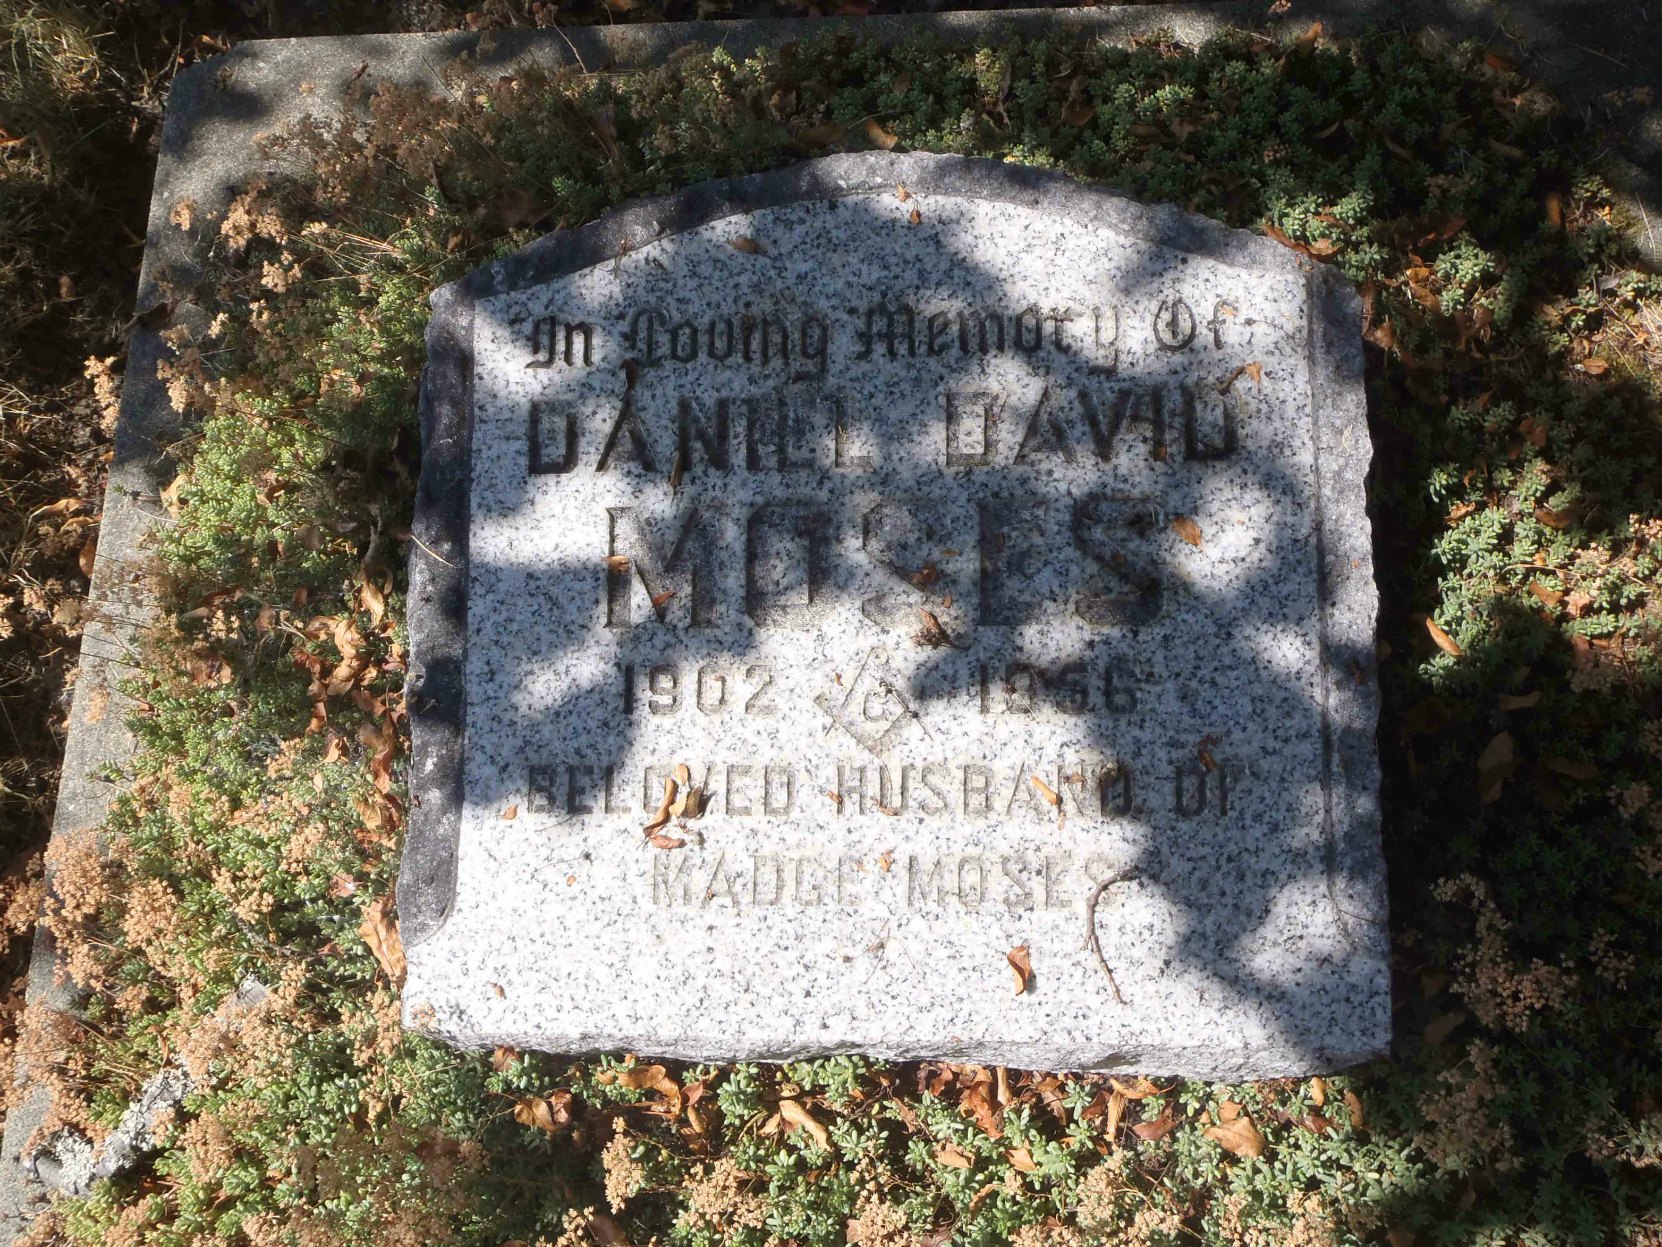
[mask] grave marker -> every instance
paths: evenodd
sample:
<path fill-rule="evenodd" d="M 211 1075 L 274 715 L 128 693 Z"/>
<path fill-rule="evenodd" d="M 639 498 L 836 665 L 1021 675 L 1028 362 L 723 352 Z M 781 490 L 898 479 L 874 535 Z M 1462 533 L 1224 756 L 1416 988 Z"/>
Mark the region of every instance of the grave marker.
<path fill-rule="evenodd" d="M 1362 481 L 1369 462 L 1356 298 L 1334 274 L 1260 238 L 1031 170 L 955 158 L 871 153 L 684 191 L 544 240 L 435 296 L 411 601 L 415 805 L 400 885 L 408 1023 L 459 1044 L 762 1060 L 836 1051 L 1233 1077 L 1324 1070 L 1382 1050 L 1389 1020 L 1371 672 L 1375 599 Z M 1032 977 L 1012 974 L 1009 953 L 1025 946 Z"/>

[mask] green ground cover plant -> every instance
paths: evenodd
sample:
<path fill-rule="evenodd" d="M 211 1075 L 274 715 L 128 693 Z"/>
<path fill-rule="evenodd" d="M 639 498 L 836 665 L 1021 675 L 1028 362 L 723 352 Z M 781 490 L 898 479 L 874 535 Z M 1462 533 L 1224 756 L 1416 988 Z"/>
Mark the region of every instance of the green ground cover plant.
<path fill-rule="evenodd" d="M 171 608 L 134 683 L 142 748 L 105 834 L 57 846 L 48 920 L 88 996 L 85 1017 L 32 1011 L 19 1042 L 64 1122 L 106 1132 L 146 1077 L 178 1062 L 197 1082 L 144 1166 L 40 1218 L 33 1243 L 182 1244 L 836 1244 L 1562 1244 L 1662 1243 L 1662 793 L 1650 785 L 1662 757 L 1662 458 L 1654 371 L 1659 285 L 1630 265 L 1620 216 L 1573 126 L 1500 58 L 1393 38 L 1331 46 L 1315 32 L 1291 45 L 1236 34 L 1193 51 L 1157 41 L 1120 49 L 1073 37 L 981 48 L 829 38 L 742 61 L 693 47 L 661 69 L 629 74 L 460 74 L 439 97 L 360 79 L 344 121 L 281 140 L 306 174 L 248 188 L 210 232 L 209 281 L 169 295 L 206 311 L 167 326 L 169 394 L 188 417 L 155 568 Z M 833 1059 L 776 1066 L 670 1066 L 629 1055 L 572 1061 L 524 1052 L 458 1053 L 400 1030 L 393 876 L 403 819 L 403 570 L 419 449 L 414 417 L 428 291 L 482 262 L 631 197 L 868 144 L 983 155 L 1043 165 L 1264 231 L 1359 283 L 1368 309 L 1369 397 L 1377 454 L 1371 489 L 1382 599 L 1379 679 L 1399 1032 L 1394 1059 L 1332 1078 L 1227 1085 Z"/>

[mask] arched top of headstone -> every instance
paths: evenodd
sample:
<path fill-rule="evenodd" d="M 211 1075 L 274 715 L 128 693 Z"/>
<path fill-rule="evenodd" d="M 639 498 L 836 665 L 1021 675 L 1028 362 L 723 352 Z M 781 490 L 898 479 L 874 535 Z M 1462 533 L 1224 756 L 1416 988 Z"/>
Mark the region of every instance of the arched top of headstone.
<path fill-rule="evenodd" d="M 685 1058 L 783 1058 L 834 1051 L 1246 1077 L 1324 1068 L 1380 1050 L 1389 1031 L 1371 674 L 1375 601 L 1363 483 L 1369 460 L 1356 297 L 1337 275 L 1261 237 L 1025 167 L 956 157 L 865 153 L 689 188 L 544 238 L 436 293 L 423 395 L 424 460 L 410 586 L 415 803 L 399 887 L 410 1022 L 450 1041 L 571 1051 L 614 1046 Z"/>

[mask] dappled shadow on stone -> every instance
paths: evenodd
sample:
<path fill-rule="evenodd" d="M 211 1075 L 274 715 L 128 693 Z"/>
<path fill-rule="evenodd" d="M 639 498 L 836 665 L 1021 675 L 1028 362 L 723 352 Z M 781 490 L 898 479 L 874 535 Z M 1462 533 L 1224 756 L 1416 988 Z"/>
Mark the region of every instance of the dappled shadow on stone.
<path fill-rule="evenodd" d="M 1330 387 L 1315 326 L 1330 316 L 1283 251 L 1109 198 L 1093 223 L 1082 191 L 982 166 L 876 159 L 827 165 L 827 189 L 860 177 L 864 194 L 776 207 L 655 240 L 677 209 L 651 205 L 605 234 L 640 240 L 544 296 L 537 252 L 476 283 L 468 551 L 468 732 L 456 902 L 431 952 L 416 948 L 410 1007 L 438 1009 L 440 1031 L 463 1040 L 575 1048 L 622 1043 L 678 1055 L 761 1056 L 846 1049 L 1061 1065 L 1266 1072 L 1354 1061 L 1382 1038 L 1381 930 L 1365 720 L 1328 721 L 1333 669 L 1366 686 L 1373 591 L 1364 585 L 1360 634 L 1330 560 L 1356 525 L 1322 511 L 1321 447 L 1360 414 Z M 692 844 L 655 851 L 639 835 L 675 765 L 711 794 L 711 813 L 675 833 Z M 1031 931 L 1049 988 L 1014 1012 L 993 996 L 1003 953 Z M 1086 282 L 1020 257 L 1068 250 L 1080 230 L 1112 259 Z M 697 1001 L 619 992 L 639 960 L 697 988 Z M 948 967 L 957 984 L 887 1008 L 928 965 Z M 1087 946 L 1086 911 L 1131 1000 L 1120 1006 Z M 533 951 L 546 939 L 599 947 L 560 969 Z M 1329 490 L 1359 505 L 1359 482 L 1329 446 Z M 557 1023 L 529 1023 L 522 1004 L 558 993 L 567 1006 Z M 1099 906 L 1086 904 L 1094 884 L 1123 871 L 1137 875 Z M 766 1004 L 772 983 L 801 982 L 796 1006 Z M 636 933 L 616 957 L 600 952 L 619 923 Z M 500 985 L 499 1007 L 466 999 L 482 983 Z M 817 270 L 834 255 L 846 271 L 828 285 Z M 437 341 L 460 323 L 446 301 Z M 417 931 L 436 928 L 410 898 Z"/>

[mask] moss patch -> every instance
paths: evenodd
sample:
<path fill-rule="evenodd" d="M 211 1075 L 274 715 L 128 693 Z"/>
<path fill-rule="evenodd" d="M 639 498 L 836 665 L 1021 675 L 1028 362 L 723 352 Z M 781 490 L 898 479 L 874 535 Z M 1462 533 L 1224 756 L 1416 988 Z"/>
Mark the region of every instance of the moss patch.
<path fill-rule="evenodd" d="M 247 191 L 220 227 L 208 333 L 171 328 L 174 400 L 195 417 L 159 555 L 174 609 L 138 682 L 144 752 L 113 820 L 114 856 L 65 847 L 53 923 L 95 994 L 84 1025 L 37 1015 L 25 1039 L 65 1118 L 107 1127 L 148 1073 L 177 1059 L 201 1080 L 151 1165 L 42 1220 L 38 1235 L 88 1243 L 844 1243 L 1459 1243 L 1640 1241 L 1660 1233 L 1662 801 L 1646 784 L 1658 764 L 1662 538 L 1656 390 L 1646 366 L 1658 288 L 1627 265 L 1618 215 L 1549 98 L 1474 49 L 1435 53 L 1403 40 L 1288 47 L 1238 35 L 1191 52 L 1155 42 L 1121 50 L 1070 37 L 980 49 L 828 39 L 744 62 L 694 48 L 650 73 L 460 78 L 442 100 L 361 80 L 351 123 L 286 139 L 312 175 Z M 774 1067 L 659 1067 L 624 1056 L 572 1064 L 529 1053 L 459 1054 L 400 1032 L 387 899 L 404 815 L 401 610 L 426 291 L 488 259 L 638 195 L 891 139 L 902 146 L 1038 163 L 1269 232 L 1358 281 L 1369 304 L 1369 401 L 1379 455 L 1371 491 L 1381 576 L 1386 795 L 1400 1025 L 1398 1059 L 1340 1078 L 1233 1086 L 1079 1078 L 842 1058 Z"/>

